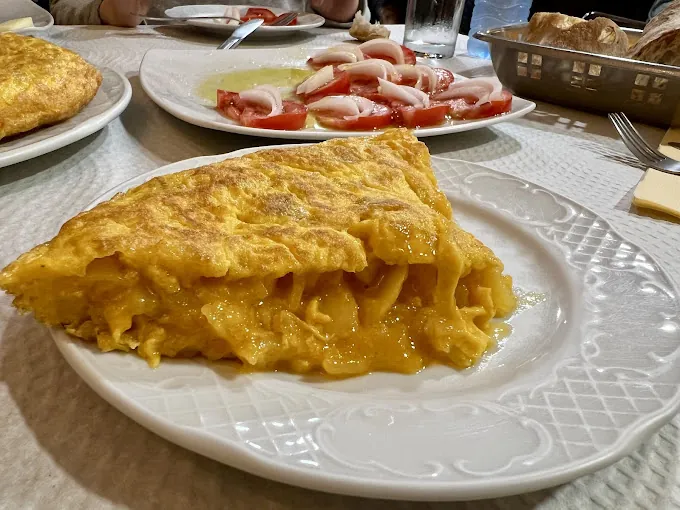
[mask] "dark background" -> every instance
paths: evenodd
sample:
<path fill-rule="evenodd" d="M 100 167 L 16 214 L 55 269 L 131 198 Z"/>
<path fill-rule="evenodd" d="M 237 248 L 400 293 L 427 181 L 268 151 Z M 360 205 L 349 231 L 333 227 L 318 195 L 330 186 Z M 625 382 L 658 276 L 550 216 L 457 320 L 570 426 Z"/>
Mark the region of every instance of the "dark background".
<path fill-rule="evenodd" d="M 560 1 L 550 0 L 534 0 L 532 6 L 531 13 L 540 12 L 558 12 L 572 16 L 581 17 L 590 11 L 598 11 L 643 21 L 647 20 L 648 14 L 654 0 L 639 1 L 623 0 L 564 0 Z M 372 21 L 380 21 L 384 23 L 404 23 L 407 0 L 369 0 L 369 5 L 372 15 Z M 474 0 L 466 0 L 461 26 L 460 34 L 468 34 L 474 4 Z"/>

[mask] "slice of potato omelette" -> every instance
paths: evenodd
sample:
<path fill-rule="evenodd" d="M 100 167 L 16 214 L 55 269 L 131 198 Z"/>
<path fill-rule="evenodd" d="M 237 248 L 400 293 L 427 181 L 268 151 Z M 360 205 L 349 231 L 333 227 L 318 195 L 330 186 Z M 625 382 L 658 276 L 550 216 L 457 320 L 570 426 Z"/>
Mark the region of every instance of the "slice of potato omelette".
<path fill-rule="evenodd" d="M 247 367 L 266 370 L 315 371 L 341 376 L 379 370 L 412 373 L 435 361 L 461 368 L 474 364 L 489 346 L 490 319 L 510 313 L 516 307 L 510 277 L 503 275 L 503 265 L 489 249 L 453 222 L 450 204 L 437 187 L 427 147 L 406 130 L 392 130 L 375 137 L 339 139 L 308 146 L 268 150 L 153 179 L 69 220 L 54 239 L 29 251 L 0 272 L 0 287 L 15 296 L 14 305 L 50 325 L 63 327 L 71 335 L 97 343 L 102 350 L 134 350 L 154 367 L 164 357 L 203 355 L 210 359 L 237 358 Z"/>
<path fill-rule="evenodd" d="M 74 116 L 93 99 L 102 81 L 102 77 L 98 70 L 75 53 L 38 38 L 3 32 L 0 36 L 0 139 L 68 119 Z"/>

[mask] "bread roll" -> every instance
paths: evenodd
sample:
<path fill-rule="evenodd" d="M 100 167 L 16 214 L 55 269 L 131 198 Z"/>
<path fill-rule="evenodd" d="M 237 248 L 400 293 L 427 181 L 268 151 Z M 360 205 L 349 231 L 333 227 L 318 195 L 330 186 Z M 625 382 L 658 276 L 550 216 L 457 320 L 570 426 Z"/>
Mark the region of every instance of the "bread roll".
<path fill-rule="evenodd" d="M 640 39 L 631 49 L 628 56 L 634 59 L 676 66 L 680 66 L 680 0 L 673 2 L 650 21 L 645 28 Z"/>
<path fill-rule="evenodd" d="M 627 36 L 616 23 L 606 18 L 601 17 L 588 21 L 558 13 L 549 13 L 541 12 L 533 15 L 530 21 L 525 41 L 530 43 L 613 56 L 621 57 L 627 54 L 629 45 Z"/>

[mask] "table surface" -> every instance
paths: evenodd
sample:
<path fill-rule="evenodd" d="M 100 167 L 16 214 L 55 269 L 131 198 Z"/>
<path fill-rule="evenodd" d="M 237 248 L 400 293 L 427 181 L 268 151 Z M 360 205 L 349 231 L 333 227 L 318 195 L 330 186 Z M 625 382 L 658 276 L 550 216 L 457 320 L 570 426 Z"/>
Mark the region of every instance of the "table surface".
<path fill-rule="evenodd" d="M 680 421 L 677 417 L 628 457 L 609 468 L 557 488 L 519 496 L 471 503 L 415 503 L 382 501 L 331 495 L 282 485 L 232 469 L 167 442 L 133 422 L 95 394 L 64 361 L 44 327 L 12 310 L 8 296 L 0 296 L 0 509 L 88 508 L 175 509 L 337 509 L 350 507 L 355 510 L 492 508 L 505 509 L 605 508 L 632 509 L 680 508 Z M 199 128 L 176 119 L 154 105 L 141 88 L 138 71 L 143 54 L 151 48 L 183 49 L 216 47 L 220 38 L 194 29 L 165 26 L 118 29 L 107 27 L 56 27 L 40 36 L 76 51 L 96 65 L 114 68 L 129 77 L 134 92 L 127 110 L 103 130 L 65 148 L 27 162 L 0 169 L 0 268 L 31 247 L 54 236 L 61 224 L 102 193 L 124 181 L 165 164 L 202 155 L 219 154 L 246 147 L 280 143 L 276 140 L 241 136 Z M 622 234 L 647 250 L 667 271 L 676 284 L 680 283 L 680 224 L 667 217 L 651 216 L 631 206 L 632 192 L 645 171 L 623 146 L 605 117 L 540 103 L 535 112 L 520 120 L 470 132 L 425 139 L 432 153 L 467 160 L 532 181 L 585 205 L 609 221 Z M 345 40 L 346 32 L 318 29 L 281 40 L 245 42 L 243 47 L 323 46 Z M 490 62 L 463 57 L 465 38 L 461 38 L 455 62 L 456 71 L 469 77 L 493 74 Z M 643 125 L 640 131 L 652 142 L 659 142 L 664 131 Z M 403 27 L 392 27 L 396 41 L 403 35 Z"/>

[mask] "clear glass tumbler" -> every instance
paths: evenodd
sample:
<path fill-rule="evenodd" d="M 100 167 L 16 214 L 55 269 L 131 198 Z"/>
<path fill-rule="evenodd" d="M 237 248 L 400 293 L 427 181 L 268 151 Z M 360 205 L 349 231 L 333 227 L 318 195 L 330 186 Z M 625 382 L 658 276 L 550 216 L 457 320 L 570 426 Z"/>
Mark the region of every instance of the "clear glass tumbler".
<path fill-rule="evenodd" d="M 408 0 L 405 28 L 404 45 L 411 49 L 420 56 L 431 58 L 451 58 L 454 54 L 455 46 L 460 26 L 465 0 Z"/>

